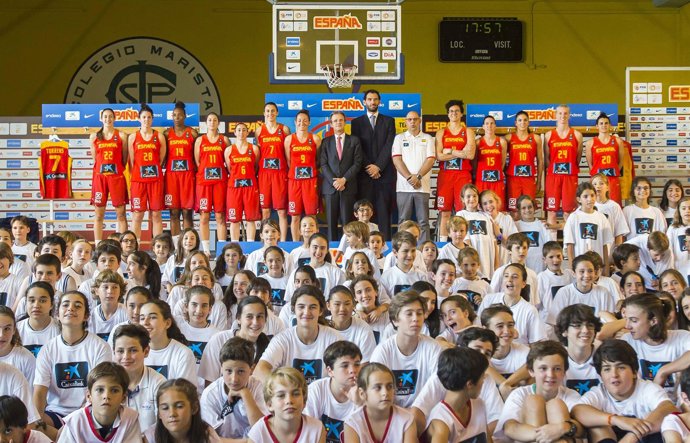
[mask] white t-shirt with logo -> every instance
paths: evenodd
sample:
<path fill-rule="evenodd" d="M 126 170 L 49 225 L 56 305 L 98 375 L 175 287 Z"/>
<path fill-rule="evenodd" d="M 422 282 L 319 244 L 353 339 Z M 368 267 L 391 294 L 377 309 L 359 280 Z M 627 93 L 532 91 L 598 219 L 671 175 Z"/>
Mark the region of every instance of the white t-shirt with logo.
<path fill-rule="evenodd" d="M 151 349 L 148 357 L 145 358 L 145 365 L 155 370 L 168 379 L 184 378 L 192 383 L 197 384 L 197 372 L 196 359 L 192 351 L 186 346 L 172 338 L 170 342 L 165 348 L 157 350 Z"/>
<path fill-rule="evenodd" d="M 126 405 L 139 412 L 139 422 L 141 433 L 149 427 L 156 423 L 158 411 L 157 409 L 156 396 L 159 388 L 167 379 L 151 368 L 145 366 L 143 375 L 137 387 L 134 391 L 128 391 Z"/>
<path fill-rule="evenodd" d="M 229 401 L 225 383 L 222 377 L 216 380 L 204 389 L 200 399 L 202 419 L 216 430 L 220 437 L 237 439 L 246 438 L 251 427 L 244 401 L 239 397 L 233 401 Z M 247 386 L 255 402 L 263 414 L 270 414 L 264 402 L 262 382 L 250 376 Z"/>
<path fill-rule="evenodd" d="M 470 242 L 472 247 L 479 253 L 480 261 L 480 269 L 483 276 L 491 276 L 495 270 L 494 266 L 496 257 L 497 233 L 494 229 L 494 222 L 490 215 L 483 212 L 473 212 L 466 210 L 460 210 L 456 215 L 463 217 L 468 223 L 468 229 L 467 238 Z"/>
<path fill-rule="evenodd" d="M 558 315 L 565 307 L 577 304 L 583 304 L 592 307 L 595 315 L 599 316 L 599 313 L 603 311 L 612 313 L 615 312 L 616 299 L 609 291 L 598 285 L 592 285 L 592 289 L 587 293 L 579 292 L 574 283 L 560 289 L 556 294 L 549 308 L 547 319 L 547 324 L 555 325 Z"/>
<path fill-rule="evenodd" d="M 326 429 L 327 439 L 327 443 L 336 442 L 340 441 L 339 437 L 344 428 L 344 421 L 359 408 L 357 405 L 348 399 L 348 400 L 342 403 L 338 402 L 334 396 L 330 388 L 331 378 L 327 377 L 316 381 L 309 385 L 307 400 L 304 413 L 321 421 Z"/>
<path fill-rule="evenodd" d="M 28 318 L 17 323 L 17 329 L 20 335 L 24 347 L 37 357 L 41 348 L 53 338 L 60 335 L 60 328 L 56 319 L 52 319 L 47 327 L 42 330 L 35 330 L 30 326 Z"/>
<path fill-rule="evenodd" d="M 569 258 L 572 259 L 589 251 L 597 252 L 601 257 L 604 257 L 604 247 L 608 247 L 608 254 L 610 254 L 614 240 L 613 231 L 609 222 L 605 215 L 595 210 L 591 213 L 587 213 L 579 208 L 569 215 L 567 219 L 563 230 L 564 240 L 564 245 L 573 244 L 575 257 Z"/>
<path fill-rule="evenodd" d="M 516 226 L 518 231 L 526 235 L 530 241 L 530 243 L 526 260 L 527 267 L 538 273 L 546 269 L 545 262 L 544 264 L 542 249 L 544 244 L 551 240 L 551 234 L 544 224 L 541 220 L 537 219 L 531 222 L 528 222 L 520 220 L 516 221 Z"/>
<path fill-rule="evenodd" d="M 537 309 L 531 304 L 524 299 L 520 298 L 518 302 L 509 307 L 513 314 L 516 329 L 519 333 L 519 337 L 515 341 L 526 345 L 538 341 L 546 339 L 547 337 L 545 326 L 539 317 Z M 501 292 L 497 293 L 488 294 L 483 298 L 482 302 L 477 311 L 477 318 L 479 319 L 483 310 L 489 307 L 493 304 L 505 304 L 504 299 L 505 294 Z"/>

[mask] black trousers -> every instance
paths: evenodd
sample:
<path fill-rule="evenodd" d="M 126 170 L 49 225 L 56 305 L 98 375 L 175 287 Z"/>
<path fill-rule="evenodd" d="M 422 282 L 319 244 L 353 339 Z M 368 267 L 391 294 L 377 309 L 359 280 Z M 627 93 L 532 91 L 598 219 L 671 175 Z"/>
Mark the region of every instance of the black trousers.
<path fill-rule="evenodd" d="M 353 207 L 356 200 L 356 194 L 345 194 L 341 192 L 336 192 L 333 194 L 324 194 L 325 209 L 328 228 L 328 236 L 330 241 L 340 241 L 343 232 L 337 228 L 339 221 L 343 227 L 349 222 L 354 220 L 354 211 Z"/>

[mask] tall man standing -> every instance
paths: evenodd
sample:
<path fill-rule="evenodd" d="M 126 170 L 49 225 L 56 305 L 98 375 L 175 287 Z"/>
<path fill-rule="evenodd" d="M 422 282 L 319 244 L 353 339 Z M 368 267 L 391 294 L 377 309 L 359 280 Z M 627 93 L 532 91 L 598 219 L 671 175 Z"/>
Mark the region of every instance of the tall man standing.
<path fill-rule="evenodd" d="M 357 136 L 361 140 L 363 156 L 363 166 L 358 178 L 358 199 L 366 198 L 373 203 L 377 223 L 386 240 L 391 239 L 391 215 L 395 199 L 395 193 L 396 171 L 391 160 L 392 147 L 395 136 L 395 123 L 393 118 L 379 113 L 378 108 L 380 104 L 380 93 L 375 90 L 367 90 L 364 94 L 364 100 L 367 111 L 365 115 L 355 118 L 352 122 L 352 134 Z"/>
<path fill-rule="evenodd" d="M 362 150 L 359 138 L 345 133 L 345 114 L 340 111 L 334 111 L 330 117 L 330 124 L 334 134 L 323 139 L 319 156 L 319 166 L 322 177 L 321 192 L 324 196 L 329 240 L 334 241 L 340 237 L 338 230 L 338 220 L 343 225 L 354 220 L 353 209 L 358 188 L 357 177 L 362 166 Z"/>
<path fill-rule="evenodd" d="M 436 159 L 435 152 L 435 138 L 428 134 L 421 132 L 421 118 L 417 112 L 411 111 L 406 116 L 406 122 L 407 131 L 395 137 L 392 150 L 392 160 L 398 173 L 396 189 L 397 193 L 397 203 L 400 220 L 410 219 L 414 210 L 420 229 L 420 243 L 430 239 L 429 218 L 430 172 Z"/>

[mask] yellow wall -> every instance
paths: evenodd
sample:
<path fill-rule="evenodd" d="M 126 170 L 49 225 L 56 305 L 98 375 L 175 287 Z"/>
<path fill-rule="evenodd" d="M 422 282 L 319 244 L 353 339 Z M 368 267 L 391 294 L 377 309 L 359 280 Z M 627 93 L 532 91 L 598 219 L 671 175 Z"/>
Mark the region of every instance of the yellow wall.
<path fill-rule="evenodd" d="M 467 102 L 617 102 L 623 113 L 625 66 L 681 66 L 690 64 L 690 5 L 682 8 L 654 8 L 651 0 L 536 0 L 532 1 L 460 0 L 409 0 L 403 4 L 403 49 L 407 60 L 406 85 L 380 85 L 382 91 L 423 93 L 425 113 L 442 112 L 443 103 L 450 97 L 462 98 Z M 173 41 L 195 55 L 212 74 L 221 94 L 224 114 L 258 113 L 265 92 L 326 92 L 325 85 L 292 86 L 268 84 L 268 56 L 271 46 L 271 6 L 263 0 L 188 1 L 176 0 L 4 0 L 0 7 L 0 115 L 40 115 L 40 104 L 61 102 L 70 79 L 81 63 L 95 50 L 115 40 L 132 36 L 151 36 Z M 438 63 L 438 22 L 445 16 L 515 16 L 525 22 L 525 62 L 508 64 Z"/>

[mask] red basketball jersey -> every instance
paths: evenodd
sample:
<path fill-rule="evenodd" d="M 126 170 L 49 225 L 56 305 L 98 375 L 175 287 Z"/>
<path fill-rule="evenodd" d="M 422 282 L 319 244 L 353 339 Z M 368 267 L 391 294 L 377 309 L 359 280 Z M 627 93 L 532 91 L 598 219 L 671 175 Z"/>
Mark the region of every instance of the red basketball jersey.
<path fill-rule="evenodd" d="M 224 163 L 224 153 L 226 146 L 225 139 L 221 134 L 215 142 L 211 142 L 205 133 L 201 138 L 199 153 L 199 164 L 197 172 L 197 178 L 196 183 L 200 185 L 213 185 L 227 179 L 227 174 Z"/>
<path fill-rule="evenodd" d="M 529 134 L 525 140 L 522 140 L 513 132 L 508 143 L 508 159 L 507 175 L 515 177 L 534 177 L 536 173 L 537 149 L 537 143 L 533 134 Z"/>
<path fill-rule="evenodd" d="M 286 135 L 283 129 L 283 125 L 279 125 L 274 133 L 270 133 L 266 125 L 262 125 L 256 137 L 257 143 L 260 147 L 260 154 L 261 158 L 259 166 L 259 172 L 277 171 L 279 170 L 286 171 L 287 166 L 284 149 L 284 142 Z"/>
<path fill-rule="evenodd" d="M 114 130 L 113 136 L 109 139 L 104 139 L 100 140 L 96 137 L 94 140 L 95 149 L 94 172 L 103 175 L 123 175 L 125 167 L 123 156 L 123 139 L 119 131 Z"/>
<path fill-rule="evenodd" d="M 608 143 L 603 143 L 598 137 L 594 137 L 591 150 L 592 162 L 592 167 L 590 171 L 591 175 L 601 172 L 610 177 L 618 177 L 620 165 L 619 150 L 616 137 L 611 136 Z"/>
<path fill-rule="evenodd" d="M 41 195 L 46 199 L 58 199 L 69 198 L 72 196 L 71 183 L 71 172 L 72 160 L 69 154 L 69 149 L 68 142 L 64 141 L 54 142 L 46 141 L 41 143 L 40 159 L 39 163 L 40 177 L 40 185 Z"/>
<path fill-rule="evenodd" d="M 458 134 L 453 134 L 447 126 L 442 137 L 443 149 L 464 150 L 467 144 L 466 126 L 463 126 Z M 472 169 L 471 160 L 455 158 L 451 160 L 440 162 L 439 169 L 442 171 L 471 171 Z"/>
<path fill-rule="evenodd" d="M 298 179 L 296 180 L 315 178 L 317 169 L 316 162 L 316 157 L 317 149 L 313 134 L 308 133 L 306 141 L 300 142 L 296 134 L 292 135 L 290 149 L 290 164 L 289 179 Z"/>
<path fill-rule="evenodd" d="M 132 175 L 131 182 L 154 182 L 162 179 L 161 168 L 160 147 L 161 149 L 160 136 L 157 131 L 153 131 L 151 139 L 147 141 L 143 138 L 140 131 L 136 131 L 135 140 L 133 144 Z"/>
<path fill-rule="evenodd" d="M 256 178 L 255 163 L 256 158 L 251 144 L 249 145 L 246 153 L 241 154 L 237 146 L 233 144 L 230 148 L 229 160 L 230 178 L 228 185 L 230 187 L 236 188 L 254 186 Z"/>
<path fill-rule="evenodd" d="M 178 137 L 175 132 L 174 128 L 169 129 L 167 137 L 167 144 L 168 148 L 167 153 L 166 172 L 185 172 L 194 170 L 194 136 L 191 128 L 186 127 L 182 135 Z"/>
<path fill-rule="evenodd" d="M 484 137 L 482 137 L 477 145 L 477 180 L 480 180 L 484 182 L 494 182 L 503 180 L 502 150 L 500 139 L 497 135 L 494 143 L 488 145 Z"/>
<path fill-rule="evenodd" d="M 548 144 L 550 165 L 547 171 L 547 175 L 579 175 L 579 158 L 577 158 L 577 153 L 578 141 L 575 135 L 575 131 L 571 128 L 565 138 L 560 138 L 556 130 L 551 130 Z"/>

